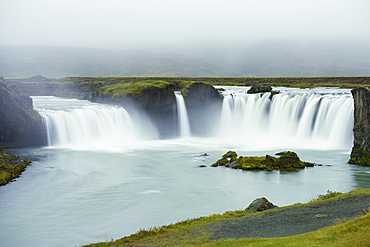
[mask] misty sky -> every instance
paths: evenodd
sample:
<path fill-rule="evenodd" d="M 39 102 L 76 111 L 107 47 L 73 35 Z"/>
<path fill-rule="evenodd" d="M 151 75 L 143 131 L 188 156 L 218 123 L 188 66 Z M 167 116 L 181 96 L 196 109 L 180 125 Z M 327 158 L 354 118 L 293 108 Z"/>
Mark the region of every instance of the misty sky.
<path fill-rule="evenodd" d="M 370 0 L 364 0 L 213 0 L 81 0 L 0 0 L 0 44 L 65 46 L 130 49 L 139 49 L 148 50 L 156 48 L 163 48 L 174 49 L 189 46 L 229 45 L 263 41 L 285 40 L 302 41 L 333 41 L 337 40 L 356 41 L 370 41 Z"/>

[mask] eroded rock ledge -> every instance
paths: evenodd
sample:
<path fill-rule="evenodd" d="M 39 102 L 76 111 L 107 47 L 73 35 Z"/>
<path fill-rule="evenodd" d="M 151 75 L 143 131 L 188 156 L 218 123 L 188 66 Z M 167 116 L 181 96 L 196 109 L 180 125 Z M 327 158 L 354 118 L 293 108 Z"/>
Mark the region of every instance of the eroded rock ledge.
<path fill-rule="evenodd" d="M 16 88 L 12 88 L 5 85 L 3 80 L 1 77 L 0 80 L 0 148 L 22 147 L 29 146 L 36 146 L 43 145 L 45 140 L 45 131 L 43 127 L 41 117 L 33 108 L 32 99 L 28 96 L 20 94 Z"/>
<path fill-rule="evenodd" d="M 366 88 L 360 87 L 362 88 L 356 88 L 351 91 L 354 101 L 354 126 L 353 131 L 354 137 L 354 141 L 350 159 L 347 163 L 360 165 L 365 166 L 370 166 L 370 91 Z"/>
<path fill-rule="evenodd" d="M 215 167 L 222 166 L 229 167 L 233 169 L 252 170 L 262 170 L 271 171 L 276 170 L 291 171 L 295 171 L 298 169 L 308 167 L 312 167 L 316 164 L 313 163 L 301 161 L 295 152 L 287 151 L 276 153 L 276 155 L 280 157 L 276 157 L 269 155 L 258 157 L 248 157 L 240 156 L 238 157 L 236 151 L 229 151 L 223 155 L 221 159 L 220 159 L 210 166 Z"/>

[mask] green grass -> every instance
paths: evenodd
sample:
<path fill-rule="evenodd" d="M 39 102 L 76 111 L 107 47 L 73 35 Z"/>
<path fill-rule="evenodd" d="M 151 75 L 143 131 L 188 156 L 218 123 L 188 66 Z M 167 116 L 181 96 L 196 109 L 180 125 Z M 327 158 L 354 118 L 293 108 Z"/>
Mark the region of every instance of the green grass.
<path fill-rule="evenodd" d="M 191 89 L 192 89 L 195 84 L 199 84 L 203 83 L 208 84 L 207 82 L 201 81 L 194 81 L 182 80 L 184 81 L 180 81 L 179 80 L 178 85 L 181 89 L 181 94 L 184 96 L 186 96 Z"/>
<path fill-rule="evenodd" d="M 142 96 L 142 92 L 147 89 L 152 88 L 160 88 L 162 89 L 167 88 L 175 85 L 172 83 L 161 80 L 142 80 L 144 81 L 130 82 L 125 83 L 123 82 L 106 86 L 102 87 L 98 89 L 98 92 L 106 96 L 110 97 L 114 99 L 119 99 L 124 98 L 128 95 L 132 95 L 132 97 L 137 98 Z"/>
<path fill-rule="evenodd" d="M 111 247 L 126 246 L 205 246 L 211 247 L 216 246 L 298 246 L 354 246 L 359 247 L 364 246 L 369 246 L 370 240 L 370 213 L 344 223 L 339 221 L 337 225 L 326 227 L 317 231 L 304 234 L 287 237 L 277 238 L 259 238 L 237 239 L 222 239 L 215 241 L 209 241 L 208 238 L 211 233 L 206 231 L 204 226 L 221 220 L 234 218 L 249 215 L 255 213 L 250 211 L 237 211 L 225 213 L 221 215 L 217 214 L 181 222 L 172 225 L 155 228 L 147 230 L 141 230 L 137 233 L 127 237 L 114 241 L 105 242 L 88 245 L 90 247 L 100 247 L 107 246 Z M 344 194 L 341 193 L 328 191 L 327 195 L 320 195 L 317 199 L 305 204 L 297 204 L 285 207 L 273 209 L 272 210 L 278 210 L 308 205 L 317 203 L 323 200 L 339 200 L 350 196 L 363 195 L 370 195 L 370 189 L 363 189 Z"/>
<path fill-rule="evenodd" d="M 31 162 L 29 159 L 20 160 L 19 157 L 13 155 L 6 152 L 0 150 L 0 186 L 5 185 L 21 175 L 21 174 Z"/>
<path fill-rule="evenodd" d="M 96 89 L 100 88 L 99 91 L 108 95 L 113 95 L 116 97 L 124 97 L 130 94 L 136 97 L 140 97 L 142 88 L 135 84 L 140 83 L 144 88 L 147 86 L 153 86 L 155 87 L 167 84 L 175 85 L 176 89 L 183 90 L 182 94 L 186 95 L 188 89 L 189 89 L 196 83 L 207 83 L 213 85 L 250 86 L 258 84 L 261 85 L 269 85 L 273 87 L 285 87 L 304 88 L 327 87 L 349 88 L 364 87 L 370 87 L 370 77 L 295 77 L 263 78 L 255 78 L 251 77 L 237 78 L 207 77 L 69 77 L 61 79 L 50 79 L 50 81 L 46 81 L 43 77 L 41 82 L 31 79 L 19 79 L 21 80 L 11 79 L 7 80 L 9 84 L 22 82 L 26 84 L 36 83 L 63 84 L 80 84 L 78 85 L 94 84 L 93 88 Z M 118 92 L 114 93 L 112 92 L 116 89 Z"/>

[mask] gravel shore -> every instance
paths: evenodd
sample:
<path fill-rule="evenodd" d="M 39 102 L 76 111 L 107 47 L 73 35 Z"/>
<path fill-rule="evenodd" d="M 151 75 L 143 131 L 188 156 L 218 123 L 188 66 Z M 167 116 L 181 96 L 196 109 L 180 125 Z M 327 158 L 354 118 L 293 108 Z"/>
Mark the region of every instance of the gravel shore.
<path fill-rule="evenodd" d="M 339 200 L 333 200 L 323 201 L 312 204 L 306 206 L 296 207 L 278 210 L 273 209 L 240 218 L 225 220 L 206 226 L 206 229 L 214 233 L 209 240 L 217 240 L 223 238 L 231 238 L 235 239 L 242 238 L 270 238 L 290 236 L 309 232 L 317 230 L 327 226 L 333 225 L 339 222 L 343 222 L 357 217 L 366 213 L 370 206 L 370 195 L 362 195 L 358 196 L 349 196 Z"/>

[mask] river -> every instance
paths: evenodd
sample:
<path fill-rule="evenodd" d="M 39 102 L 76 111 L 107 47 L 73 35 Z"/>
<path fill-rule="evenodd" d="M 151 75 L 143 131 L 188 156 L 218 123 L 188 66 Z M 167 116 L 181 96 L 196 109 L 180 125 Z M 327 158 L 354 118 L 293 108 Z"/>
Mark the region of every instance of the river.
<path fill-rule="evenodd" d="M 337 89 L 296 89 L 276 88 L 282 92 L 271 100 L 263 97 L 246 95 L 243 87 L 224 87 L 224 104 L 217 127 L 211 137 L 192 136 L 189 132 L 171 139 L 160 140 L 153 125 L 143 116 L 131 116 L 122 108 L 79 100 L 50 97 L 33 97 L 35 107 L 43 116 L 49 132 L 49 145 L 44 147 L 13 149 L 8 151 L 30 158 L 33 162 L 18 180 L 0 188 L 0 245 L 32 247 L 53 246 L 74 246 L 120 238 L 144 229 L 202 216 L 228 211 L 245 209 L 255 198 L 263 196 L 279 206 L 308 201 L 329 190 L 345 192 L 370 186 L 370 168 L 347 164 L 352 144 L 353 104 L 349 90 Z M 212 168 L 211 164 L 217 160 L 228 150 L 233 150 L 244 156 L 261 156 L 287 150 L 295 151 L 302 160 L 322 165 L 303 169 L 297 172 L 268 171 L 242 171 L 222 167 Z"/>

